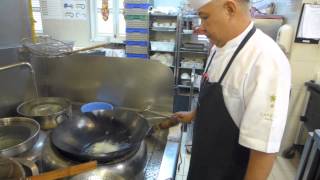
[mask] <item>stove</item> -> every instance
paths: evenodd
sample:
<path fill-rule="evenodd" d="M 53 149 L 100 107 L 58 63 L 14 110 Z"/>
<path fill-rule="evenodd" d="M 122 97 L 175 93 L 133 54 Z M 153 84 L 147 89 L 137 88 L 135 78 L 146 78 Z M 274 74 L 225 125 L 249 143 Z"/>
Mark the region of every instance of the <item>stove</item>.
<path fill-rule="evenodd" d="M 161 131 L 157 131 L 151 136 L 146 138 L 137 150 L 132 152 L 121 158 L 105 164 L 99 164 L 97 169 L 68 178 L 68 179 L 77 180 L 79 179 L 84 180 L 110 180 L 108 179 L 117 180 L 119 179 L 124 180 L 139 180 L 143 179 L 148 180 L 154 180 L 160 177 L 162 172 L 171 171 L 169 174 L 172 176 L 172 172 L 175 172 L 177 158 L 178 156 L 178 141 L 173 148 L 167 145 L 173 143 L 168 140 L 169 134 L 169 130 L 163 130 Z M 50 131 L 40 131 L 39 139 L 32 149 L 20 155 L 18 157 L 35 162 L 38 166 L 40 173 L 65 167 L 72 165 L 79 164 L 79 163 L 64 156 L 50 143 Z M 167 163 L 168 159 L 172 163 Z"/>
<path fill-rule="evenodd" d="M 90 180 L 90 179 L 94 180 L 115 179 L 115 180 L 119 179 L 143 179 L 143 170 L 147 162 L 147 150 L 146 145 L 143 141 L 139 148 L 129 153 L 123 157 L 119 158 L 107 163 L 102 164 L 98 164 L 97 169 L 80 174 L 75 176 L 69 179 L 76 180 L 84 180 L 82 179 Z M 44 171 L 48 171 L 70 166 L 78 164 L 80 163 L 72 160 L 65 156 L 54 147 L 48 137 L 43 147 L 42 158 L 42 164 Z"/>

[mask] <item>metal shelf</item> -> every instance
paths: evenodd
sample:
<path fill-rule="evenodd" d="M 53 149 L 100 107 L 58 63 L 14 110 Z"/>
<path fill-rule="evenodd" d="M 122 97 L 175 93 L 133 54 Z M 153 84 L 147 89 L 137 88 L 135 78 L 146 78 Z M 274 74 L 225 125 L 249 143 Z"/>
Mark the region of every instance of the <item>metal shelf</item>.
<path fill-rule="evenodd" d="M 203 52 L 208 52 L 207 48 L 202 48 L 201 49 L 205 49 L 204 50 L 200 50 L 200 49 L 201 48 L 196 49 L 182 47 L 179 49 L 182 51 L 190 51 Z"/>
<path fill-rule="evenodd" d="M 199 18 L 199 16 L 197 15 L 184 15 L 186 16 L 182 16 L 182 18 L 183 20 L 188 19 Z"/>
<path fill-rule="evenodd" d="M 191 88 L 191 86 L 189 85 L 183 85 L 181 82 L 180 74 L 184 72 L 190 73 L 191 71 L 191 74 L 201 74 L 204 70 L 204 68 L 197 68 L 197 69 L 181 67 L 181 62 L 184 56 L 185 57 L 191 56 L 207 57 L 209 53 L 208 48 L 204 43 L 204 42 L 199 39 L 199 35 L 187 30 L 191 28 L 186 28 L 183 23 L 185 21 L 193 21 L 194 18 L 199 18 L 199 16 L 195 15 L 189 15 L 191 16 L 183 17 L 179 16 L 179 23 L 177 26 L 177 32 L 178 30 L 177 37 L 177 59 L 176 66 L 177 64 L 176 71 L 176 80 L 177 94 L 181 96 L 185 96 L 190 98 L 194 97 L 194 94 L 198 94 L 200 90 L 196 87 Z M 187 48 L 183 46 L 184 44 L 189 42 L 190 43 L 195 43 L 202 44 L 204 45 L 197 49 L 200 45 L 198 46 L 190 46 L 190 48 Z M 193 104 L 191 103 L 189 98 L 189 105 Z M 206 60 L 204 60 L 204 63 L 206 63 Z M 189 38 L 192 37 L 191 39 Z M 197 38 L 192 38 L 195 37 Z"/>
<path fill-rule="evenodd" d="M 153 31 L 158 32 L 176 32 L 177 30 L 173 28 L 152 28 L 149 30 Z"/>
<path fill-rule="evenodd" d="M 185 88 L 190 89 L 191 87 L 192 86 L 184 85 L 179 84 L 177 87 L 181 88 Z M 195 87 L 193 88 L 197 90 L 199 88 Z"/>
<path fill-rule="evenodd" d="M 169 17 L 173 18 L 177 18 L 178 15 L 174 15 L 160 14 L 151 14 L 150 12 L 150 16 L 157 17 L 162 17 L 171 18 Z"/>
<path fill-rule="evenodd" d="M 206 51 L 199 51 L 185 50 L 180 50 L 180 53 L 190 53 L 201 54 L 208 55 L 208 52 Z"/>
<path fill-rule="evenodd" d="M 168 51 L 154 50 L 149 50 L 152 52 L 156 52 L 169 53 L 176 53 L 173 51 Z"/>
<path fill-rule="evenodd" d="M 179 67 L 177 68 L 182 69 L 187 69 L 192 70 L 193 68 Z M 199 70 L 203 71 L 205 69 L 203 68 L 199 69 L 201 68 L 195 68 L 195 70 Z"/>
<path fill-rule="evenodd" d="M 181 35 L 195 35 L 192 33 L 181 33 Z"/>
<path fill-rule="evenodd" d="M 182 96 L 190 97 L 190 93 L 184 93 L 178 92 L 177 95 Z M 197 96 L 200 94 L 197 92 L 193 94 L 195 95 L 193 96 Z"/>

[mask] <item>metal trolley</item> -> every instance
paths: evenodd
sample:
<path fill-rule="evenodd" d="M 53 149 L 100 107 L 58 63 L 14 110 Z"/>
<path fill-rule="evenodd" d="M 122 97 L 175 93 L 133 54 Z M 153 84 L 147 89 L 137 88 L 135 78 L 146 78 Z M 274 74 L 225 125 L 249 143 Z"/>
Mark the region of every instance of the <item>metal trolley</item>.
<path fill-rule="evenodd" d="M 301 159 L 298 169 L 297 175 L 295 180 L 319 180 L 320 178 L 320 131 L 319 129 L 314 131 L 314 133 L 309 133 L 309 136 L 304 148 Z"/>
<path fill-rule="evenodd" d="M 283 154 L 284 157 L 289 159 L 293 158 L 296 152 L 302 152 L 304 146 L 302 142 L 303 136 L 306 131 L 308 132 L 312 132 L 316 129 L 320 129 L 320 110 L 319 112 L 320 106 L 320 85 L 315 83 L 314 81 L 310 81 L 305 83 L 305 85 L 307 88 L 307 95 L 305 99 L 305 105 L 300 118 L 300 122 L 298 132 L 295 139 L 294 144 L 289 148 L 284 151 Z"/>

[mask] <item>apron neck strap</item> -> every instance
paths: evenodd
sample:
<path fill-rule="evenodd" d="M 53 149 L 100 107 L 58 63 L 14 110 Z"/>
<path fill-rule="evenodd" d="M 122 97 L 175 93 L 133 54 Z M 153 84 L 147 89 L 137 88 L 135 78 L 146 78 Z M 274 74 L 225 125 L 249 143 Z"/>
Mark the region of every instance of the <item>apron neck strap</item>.
<path fill-rule="evenodd" d="M 204 72 L 205 73 L 207 73 L 210 66 L 216 53 L 216 50 L 212 55 L 208 64 Z"/>
<path fill-rule="evenodd" d="M 232 57 L 226 67 L 224 71 L 219 80 L 219 83 L 220 85 L 223 80 L 228 71 L 232 64 L 234 60 L 239 53 L 249 40 L 255 32 L 256 31 L 256 27 L 254 25 L 252 28 L 246 36 L 241 42 L 240 44 L 234 53 Z"/>

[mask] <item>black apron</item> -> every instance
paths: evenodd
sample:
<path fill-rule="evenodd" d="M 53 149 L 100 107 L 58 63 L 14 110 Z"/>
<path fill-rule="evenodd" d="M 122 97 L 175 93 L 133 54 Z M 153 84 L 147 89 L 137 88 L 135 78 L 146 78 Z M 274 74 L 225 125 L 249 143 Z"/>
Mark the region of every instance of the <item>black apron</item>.
<path fill-rule="evenodd" d="M 257 28 L 253 27 L 240 44 L 234 53 L 218 82 L 212 83 L 208 83 L 208 77 L 204 75 L 202 81 L 196 117 L 194 124 L 193 137 L 193 141 L 190 165 L 188 176 L 188 180 L 243 180 L 245 175 L 249 159 L 250 150 L 242 146 L 238 143 L 239 137 L 239 129 L 232 119 L 224 103 L 223 94 L 221 83 L 235 58 L 255 32 Z M 215 54 L 214 52 L 205 72 L 206 74 L 209 67 Z"/>

